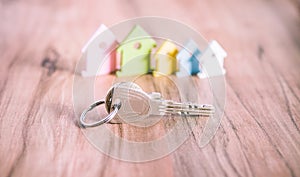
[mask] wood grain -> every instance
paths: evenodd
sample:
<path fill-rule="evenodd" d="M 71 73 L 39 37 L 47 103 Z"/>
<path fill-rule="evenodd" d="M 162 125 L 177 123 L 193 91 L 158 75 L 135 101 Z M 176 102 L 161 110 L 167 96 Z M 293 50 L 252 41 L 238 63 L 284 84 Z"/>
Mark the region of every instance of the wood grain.
<path fill-rule="evenodd" d="M 56 0 L 51 1 L 23 0 L 15 1 L 1 0 L 0 5 L 0 73 L 0 176 L 143 176 L 283 176 L 300 177 L 300 69 L 299 1 L 293 0 L 282 1 L 278 0 L 261 1 L 257 0 L 249 1 L 228 0 L 222 1 L 171 0 L 159 1 L 120 1 L 114 0 L 94 1 Z M 200 149 L 196 143 L 199 133 L 194 132 L 189 140 L 173 153 L 161 159 L 144 163 L 129 163 L 113 159 L 96 150 L 86 139 L 74 122 L 76 118 L 72 105 L 72 90 L 73 72 L 80 55 L 81 48 L 100 23 L 111 25 L 127 18 L 146 15 L 164 16 L 182 21 L 192 26 L 210 40 L 215 39 L 221 43 L 229 54 L 225 63 L 227 73 L 226 98 L 226 109 L 220 128 L 211 143 Z M 124 126 L 122 130 L 130 137 L 130 130 Z"/>

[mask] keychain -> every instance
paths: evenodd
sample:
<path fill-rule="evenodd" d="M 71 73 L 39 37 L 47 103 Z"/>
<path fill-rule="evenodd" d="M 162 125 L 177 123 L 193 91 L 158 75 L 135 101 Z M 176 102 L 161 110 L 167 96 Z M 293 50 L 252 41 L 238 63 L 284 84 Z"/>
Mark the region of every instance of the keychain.
<path fill-rule="evenodd" d="M 138 121 L 151 116 L 180 115 L 178 116 L 200 116 L 209 117 L 214 114 L 214 108 L 212 105 L 204 104 L 201 105 L 192 103 L 182 103 L 170 100 L 164 100 L 160 93 L 156 92 L 148 93 L 144 92 L 141 87 L 136 84 L 132 82 L 121 82 L 113 85 L 108 92 L 105 100 L 100 100 L 94 103 L 82 112 L 80 119 L 80 124 L 84 127 L 94 127 L 111 121 L 116 118 L 115 122 L 121 123 L 125 121 L 126 122 Z M 96 122 L 90 123 L 86 123 L 86 116 L 88 112 L 92 110 L 96 107 L 103 104 L 105 104 L 106 109 L 109 115 L 102 119 Z"/>

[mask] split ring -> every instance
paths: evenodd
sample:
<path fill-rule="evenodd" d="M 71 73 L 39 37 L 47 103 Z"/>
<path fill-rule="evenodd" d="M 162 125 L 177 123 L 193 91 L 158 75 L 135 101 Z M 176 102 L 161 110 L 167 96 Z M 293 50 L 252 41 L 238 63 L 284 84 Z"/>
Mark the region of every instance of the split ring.
<path fill-rule="evenodd" d="M 119 110 L 121 106 L 121 103 L 117 103 L 112 106 L 112 112 L 110 112 L 110 114 L 104 118 L 92 123 L 89 123 L 85 122 L 87 113 L 92 110 L 96 107 L 102 105 L 100 104 L 105 104 L 105 102 L 104 100 L 100 100 L 90 105 L 88 108 L 83 111 L 80 117 L 80 124 L 84 127 L 95 127 L 103 124 L 108 122 L 114 118 Z"/>

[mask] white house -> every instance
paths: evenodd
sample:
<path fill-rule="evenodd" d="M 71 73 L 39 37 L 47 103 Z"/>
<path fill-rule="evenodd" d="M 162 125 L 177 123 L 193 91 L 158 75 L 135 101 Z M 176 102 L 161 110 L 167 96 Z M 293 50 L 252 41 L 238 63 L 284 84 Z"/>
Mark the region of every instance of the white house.
<path fill-rule="evenodd" d="M 85 45 L 82 49 L 82 53 L 86 62 L 85 63 L 85 69 L 81 73 L 84 77 L 108 74 L 116 70 L 116 63 L 115 48 L 117 47 L 118 43 L 115 36 L 114 35 L 106 26 L 102 24 L 93 35 L 90 39 Z"/>
<path fill-rule="evenodd" d="M 224 75 L 226 72 L 226 70 L 224 68 L 224 58 L 227 57 L 227 53 L 226 52 L 217 41 L 214 40 L 210 42 L 207 48 L 202 54 L 200 57 L 200 62 L 201 72 L 197 74 L 201 78 L 206 78 L 216 76 Z"/>

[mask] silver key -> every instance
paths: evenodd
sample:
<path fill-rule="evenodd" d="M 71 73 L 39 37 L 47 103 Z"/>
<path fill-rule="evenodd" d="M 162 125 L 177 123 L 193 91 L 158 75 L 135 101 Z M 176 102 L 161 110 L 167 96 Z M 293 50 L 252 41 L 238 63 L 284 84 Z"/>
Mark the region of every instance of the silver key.
<path fill-rule="evenodd" d="M 190 103 L 180 103 L 175 101 L 169 100 L 164 100 L 160 93 L 154 92 L 149 94 L 145 92 L 136 84 L 132 82 L 122 82 L 114 85 L 109 91 L 106 97 L 106 108 L 108 112 L 111 112 L 113 109 L 112 105 L 117 104 L 121 104 L 118 114 L 119 118 L 128 121 L 136 121 L 150 116 L 151 115 L 158 115 L 162 116 L 167 115 L 175 115 L 198 116 L 212 116 L 214 113 L 214 107 L 211 105 L 202 105 Z"/>

